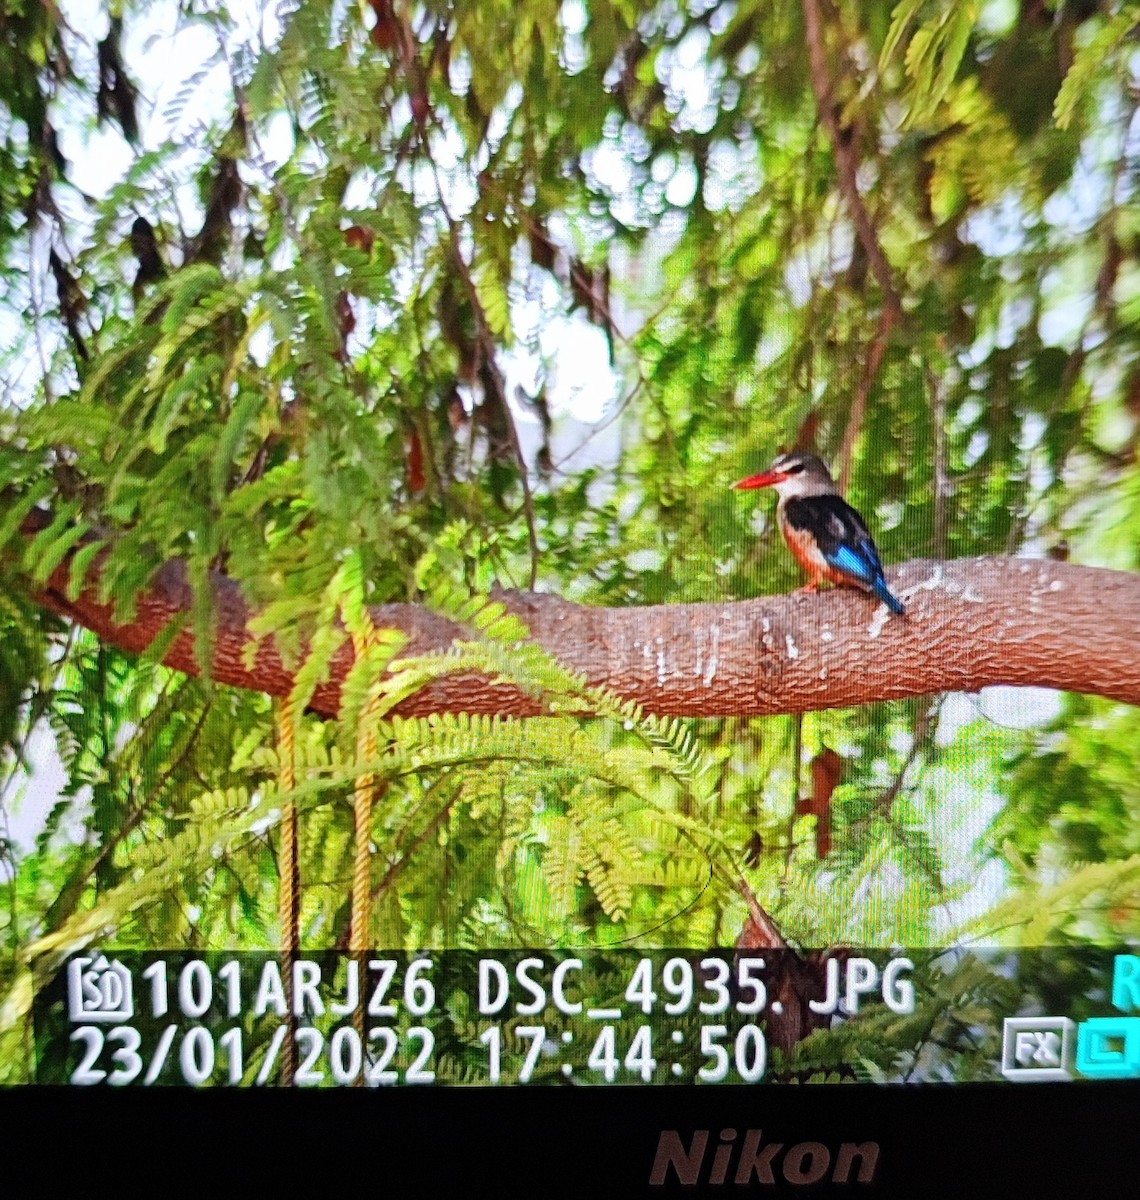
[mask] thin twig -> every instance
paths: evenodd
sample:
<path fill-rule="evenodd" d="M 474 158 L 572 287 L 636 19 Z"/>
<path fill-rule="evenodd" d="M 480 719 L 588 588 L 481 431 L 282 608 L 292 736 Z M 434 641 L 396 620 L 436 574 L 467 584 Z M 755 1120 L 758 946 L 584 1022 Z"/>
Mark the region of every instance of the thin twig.
<path fill-rule="evenodd" d="M 803 713 L 796 713 L 793 718 L 792 773 L 791 795 L 792 803 L 792 811 L 789 817 L 784 869 L 781 881 L 781 888 L 786 887 L 789 881 L 795 848 L 794 829 L 800 810 L 800 783 L 802 771 L 803 743 Z"/>
<path fill-rule="evenodd" d="M 852 402 L 838 457 L 840 490 L 845 492 L 849 486 L 854 447 L 860 433 L 870 392 L 876 379 L 891 336 L 892 329 L 898 318 L 894 310 L 885 305 L 880 315 L 878 329 L 867 355 L 865 365 L 858 389 Z"/>
<path fill-rule="evenodd" d="M 44 917 L 44 925 L 46 929 L 59 928 L 64 920 L 70 917 L 87 886 L 104 864 L 111 861 L 118 848 L 137 827 L 148 812 L 152 812 L 156 801 L 160 799 L 168 784 L 184 764 L 198 739 L 214 701 L 208 697 L 183 746 L 163 772 L 149 795 L 128 811 L 80 878 L 69 883 L 53 902 Z"/>
<path fill-rule="evenodd" d="M 1098 271 L 1094 299 L 1077 334 L 1072 352 L 1068 355 L 1055 400 L 1046 417 L 1051 422 L 1063 411 L 1079 381 L 1090 354 L 1090 336 L 1099 323 L 1103 336 L 1094 349 L 1102 349 L 1110 343 L 1116 323 L 1110 297 L 1116 274 L 1113 264 L 1117 234 L 1117 224 L 1121 209 L 1118 197 L 1122 180 L 1130 159 L 1126 151 L 1133 122 L 1140 108 L 1140 103 L 1132 103 L 1122 115 L 1120 122 L 1120 148 L 1109 181 L 1107 206 L 1096 222 L 1105 247 Z M 1095 401 L 1092 387 L 1086 390 L 1070 434 L 1062 446 L 1058 460 L 1050 465 L 1053 479 L 1062 479 L 1070 457 L 1080 441 L 1088 415 Z M 1044 490 L 1032 504 L 1023 504 L 1011 524 L 1006 543 L 1006 553 L 1017 553 L 1036 509 L 1048 493 Z M 1026 469 L 1024 494 L 1028 496 L 1033 471 Z"/>
<path fill-rule="evenodd" d="M 907 842 L 907 832 L 896 819 L 893 812 L 893 806 L 901 792 L 907 776 L 911 768 L 921 755 L 925 763 L 925 754 L 927 743 L 935 728 L 934 720 L 947 693 L 939 693 L 930 698 L 930 703 L 918 709 L 915 722 L 912 745 L 892 784 L 881 794 L 874 807 L 884 815 L 896 837 L 903 842 Z M 939 870 L 926 870 L 926 874 L 936 892 L 941 896 L 945 897 L 946 885 Z M 940 906 L 945 907 L 946 903 L 944 898 Z"/>
<path fill-rule="evenodd" d="M 531 560 L 528 589 L 533 590 L 537 580 L 539 557 L 536 517 L 533 494 L 514 416 L 511 411 L 505 384 L 497 360 L 497 345 L 485 314 L 471 271 L 461 252 L 459 235 L 460 230 L 446 203 L 438 166 L 429 154 L 436 185 L 438 203 L 448 226 L 452 258 L 468 295 L 476 321 L 477 337 L 487 372 L 494 385 L 514 457 L 518 468 L 524 503 Z"/>
<path fill-rule="evenodd" d="M 742 875 L 735 880 L 735 885 L 747 904 L 751 921 L 762 935 L 768 948 L 784 950 L 789 949 L 789 945 L 771 916 L 759 903 L 752 889 Z"/>
<path fill-rule="evenodd" d="M 931 411 L 934 454 L 933 468 L 934 478 L 934 554 L 938 559 L 947 558 L 948 544 L 950 483 L 948 456 L 946 389 L 929 366 L 925 370 L 931 398 Z"/>
<path fill-rule="evenodd" d="M 837 161 L 839 184 L 870 266 L 882 289 L 885 309 L 892 312 L 891 324 L 901 316 L 901 305 L 890 268 L 873 223 L 859 190 L 857 178 L 859 162 L 854 142 L 847 131 L 840 128 L 828 70 L 818 0 L 803 0 L 812 81 L 822 122 L 832 141 Z"/>
<path fill-rule="evenodd" d="M 902 317 L 901 302 L 890 267 L 871 217 L 858 186 L 859 157 L 852 133 L 840 127 L 826 56 L 819 0 L 802 0 L 810 62 L 810 73 L 821 121 L 832 143 L 836 160 L 839 186 L 861 245 L 882 292 L 882 310 L 875 338 L 868 352 L 864 372 L 852 404 L 839 456 L 841 489 L 848 485 L 853 450 L 861 428 L 868 397 L 881 364 L 893 329 Z"/>
<path fill-rule="evenodd" d="M 402 855 L 390 864 L 383 877 L 372 891 L 371 895 L 372 905 L 376 904 L 423 843 L 439 829 L 445 819 L 449 817 L 454 806 L 462 794 L 461 786 L 442 806 L 431 820 L 410 842 Z"/>

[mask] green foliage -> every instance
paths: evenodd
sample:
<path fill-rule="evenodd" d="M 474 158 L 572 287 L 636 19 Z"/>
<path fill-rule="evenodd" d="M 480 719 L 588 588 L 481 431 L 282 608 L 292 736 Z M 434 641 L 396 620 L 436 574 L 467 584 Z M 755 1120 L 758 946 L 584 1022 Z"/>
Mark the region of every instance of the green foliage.
<path fill-rule="evenodd" d="M 129 166 L 95 198 L 73 186 L 54 131 L 130 130 L 130 113 L 97 111 L 92 54 L 51 6 L 20 5 L 0 18 L 8 70 L 0 84 L 1 487 L 0 726 L 4 821 L 34 830 L 18 848 L 0 826 L 0 949 L 8 983 L 0 1059 L 24 1073 L 29 991 L 68 949 L 96 940 L 136 946 L 275 947 L 277 851 L 282 806 L 301 810 L 302 944 L 333 947 L 345 936 L 353 863 L 352 788 L 363 775 L 375 778 L 374 942 L 394 947 L 623 943 L 705 947 L 736 942 L 747 917 L 742 878 L 793 945 L 936 944 L 950 937 L 1035 942 L 1136 937 L 1136 714 L 1071 696 L 1009 730 L 950 699 L 757 720 L 662 720 L 583 682 L 529 642 L 492 589 L 527 584 L 586 603 L 624 605 L 725 599 L 798 584 L 766 501 L 728 492 L 727 483 L 801 441 L 833 460 L 851 442 L 849 497 L 870 519 L 885 561 L 1011 552 L 1138 568 L 1139 274 L 1129 58 L 1138 6 L 839 3 L 822 31 L 831 98 L 889 280 L 871 263 L 819 102 L 799 4 L 564 3 L 295 6 L 265 43 L 242 39 L 222 4 L 193 0 L 179 11 L 229 41 L 133 140 Z M 210 659 L 209 571 L 236 578 L 254 613 L 250 626 L 295 668 L 296 790 L 281 794 L 270 701 L 179 676 L 106 647 L 33 603 L 37 586 L 77 596 L 98 561 L 100 597 L 125 621 L 161 563 L 183 557 L 196 598 L 187 622 L 201 661 Z M 860 1061 L 865 1032 L 816 1032 L 791 1065 L 825 1074 L 929 1071 L 947 1021 L 980 1028 L 998 1003 L 963 967 L 949 972 L 909 1023 L 881 1013 L 882 1059 Z M 523 721 L 454 715 L 402 720 L 392 710 L 418 690 L 477 671 L 541 698 L 544 716 Z M 371 604 L 416 601 L 466 631 L 447 655 L 421 656 L 372 621 Z M 833 849 L 817 856 L 809 763 L 826 747 L 842 757 L 844 776 L 829 797 Z M 320 722 L 304 707 L 352 642 L 364 648 L 343 686 L 338 720 Z M 893 291 L 903 309 L 873 378 L 865 372 Z M 978 1075 L 978 1048 L 937 1060 L 945 1074 Z M 598 421 L 585 410 L 600 389 L 617 389 Z M 51 513 L 34 536 L 20 531 L 35 506 Z"/>
<path fill-rule="evenodd" d="M 1140 22 L 1140 5 L 1125 2 L 1090 36 L 1074 57 L 1072 64 L 1057 95 L 1053 113 L 1057 126 L 1063 129 L 1070 125 L 1083 95 L 1096 84 L 1106 62 L 1120 69 L 1120 54 L 1126 41 Z"/>

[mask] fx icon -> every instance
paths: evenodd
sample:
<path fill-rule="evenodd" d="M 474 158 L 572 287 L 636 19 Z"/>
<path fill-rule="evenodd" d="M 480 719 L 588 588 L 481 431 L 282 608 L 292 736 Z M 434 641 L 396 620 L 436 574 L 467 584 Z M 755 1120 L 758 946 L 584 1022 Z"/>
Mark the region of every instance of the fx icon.
<path fill-rule="evenodd" d="M 1074 1023 L 1066 1017 L 1034 1017 L 1030 1018 L 1005 1018 L 1003 1026 L 1002 1075 L 1013 1081 L 1032 1081 L 1065 1080 L 1071 1078 L 1072 1047 Z"/>

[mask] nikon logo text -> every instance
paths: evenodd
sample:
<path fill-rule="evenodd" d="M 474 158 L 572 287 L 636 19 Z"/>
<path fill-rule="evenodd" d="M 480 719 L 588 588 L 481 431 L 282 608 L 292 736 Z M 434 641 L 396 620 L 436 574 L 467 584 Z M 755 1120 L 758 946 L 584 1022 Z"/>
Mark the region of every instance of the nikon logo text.
<path fill-rule="evenodd" d="M 880 1150 L 878 1142 L 841 1143 L 835 1151 L 820 1142 L 806 1141 L 787 1146 L 781 1142 L 764 1142 L 761 1129 L 747 1129 L 739 1143 L 736 1129 L 726 1128 L 719 1131 L 719 1140 L 710 1147 L 710 1130 L 695 1129 L 686 1143 L 677 1130 L 661 1130 L 649 1180 L 650 1186 L 663 1186 L 672 1179 L 683 1185 L 691 1186 L 699 1183 L 774 1186 L 780 1181 L 793 1185 L 813 1185 L 825 1179 L 838 1183 L 869 1183 L 874 1179 Z"/>

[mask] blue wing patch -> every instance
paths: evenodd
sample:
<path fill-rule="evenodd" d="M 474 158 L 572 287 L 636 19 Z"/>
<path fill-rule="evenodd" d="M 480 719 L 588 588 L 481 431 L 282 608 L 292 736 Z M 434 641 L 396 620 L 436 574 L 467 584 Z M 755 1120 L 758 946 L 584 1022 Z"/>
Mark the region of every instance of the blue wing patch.
<path fill-rule="evenodd" d="M 833 565 L 841 571 L 869 584 L 874 582 L 879 573 L 869 561 L 848 546 L 839 546 L 831 560 Z"/>

